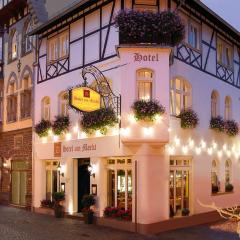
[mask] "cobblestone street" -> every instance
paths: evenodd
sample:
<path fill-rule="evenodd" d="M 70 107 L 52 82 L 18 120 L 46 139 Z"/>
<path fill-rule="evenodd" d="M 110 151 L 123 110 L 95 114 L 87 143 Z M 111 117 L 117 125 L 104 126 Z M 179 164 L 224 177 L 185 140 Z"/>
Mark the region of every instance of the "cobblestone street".
<path fill-rule="evenodd" d="M 220 224 L 212 226 L 203 226 L 169 232 L 155 236 L 144 236 L 132 233 L 124 232 L 94 225 L 86 225 L 80 221 L 71 219 L 55 219 L 54 217 L 43 215 L 33 213 L 18 209 L 0 206 L 0 240 L 76 240 L 85 240 L 89 239 L 94 240 L 154 240 L 210 240 L 235 240 L 239 239 L 235 231 L 235 225 L 229 224 Z M 220 230 L 222 229 L 227 230 L 223 232 Z"/>

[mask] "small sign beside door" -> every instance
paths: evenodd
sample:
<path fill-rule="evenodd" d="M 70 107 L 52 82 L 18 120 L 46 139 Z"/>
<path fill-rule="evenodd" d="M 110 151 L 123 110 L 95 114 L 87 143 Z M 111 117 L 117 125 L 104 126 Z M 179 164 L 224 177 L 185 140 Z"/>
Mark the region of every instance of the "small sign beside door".
<path fill-rule="evenodd" d="M 54 143 L 54 157 L 58 158 L 61 157 L 61 142 L 56 142 L 58 143 Z"/>

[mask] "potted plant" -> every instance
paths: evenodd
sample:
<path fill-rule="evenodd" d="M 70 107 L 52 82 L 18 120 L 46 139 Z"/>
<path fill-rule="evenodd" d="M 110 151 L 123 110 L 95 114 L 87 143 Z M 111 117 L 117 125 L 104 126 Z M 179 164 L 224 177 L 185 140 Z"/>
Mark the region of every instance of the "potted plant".
<path fill-rule="evenodd" d="M 132 106 L 132 107 L 134 114 L 135 119 L 138 121 L 142 120 L 143 121 L 150 121 L 150 122 L 155 120 L 157 115 L 163 115 L 165 112 L 165 108 L 155 100 L 151 100 L 147 101 L 143 100 L 136 100 Z"/>
<path fill-rule="evenodd" d="M 179 117 L 181 120 L 181 127 L 184 129 L 191 129 L 196 128 L 199 122 L 199 120 L 197 114 L 194 110 L 190 109 L 184 109 L 180 112 Z"/>
<path fill-rule="evenodd" d="M 37 125 L 36 123 L 35 130 L 36 134 L 40 137 L 46 137 L 48 136 L 48 132 L 51 128 L 52 125 L 50 121 L 42 119 Z"/>
<path fill-rule="evenodd" d="M 66 200 L 65 199 L 65 193 L 63 192 L 56 192 L 52 194 L 52 196 L 54 200 L 54 210 L 55 216 L 56 218 L 60 218 L 64 217 L 64 207 L 62 205 L 62 201 Z"/>
<path fill-rule="evenodd" d="M 52 126 L 53 133 L 56 135 L 60 135 L 68 131 L 69 129 L 70 123 L 69 116 L 56 116 Z"/>
<path fill-rule="evenodd" d="M 114 218 L 120 220 L 131 221 L 132 217 L 132 210 L 130 209 L 125 210 L 124 208 L 112 207 L 106 207 L 104 210 L 104 217 L 109 218 Z"/>
<path fill-rule="evenodd" d="M 227 183 L 225 186 L 225 191 L 228 192 L 232 192 L 234 188 L 234 187 L 231 183 Z"/>
<path fill-rule="evenodd" d="M 214 194 L 219 192 L 219 187 L 216 185 L 212 185 L 212 193 Z"/>
<path fill-rule="evenodd" d="M 91 208 L 91 207 L 96 204 L 94 203 L 96 202 L 94 196 L 92 195 L 85 195 L 82 200 L 82 205 L 83 207 L 82 212 L 84 216 L 84 222 L 87 224 L 92 224 L 93 222 L 93 217 L 94 213 L 92 209 Z"/>
<path fill-rule="evenodd" d="M 115 125 L 118 121 L 115 113 L 113 109 L 111 108 L 101 108 L 101 109 L 91 112 L 85 112 L 82 114 L 82 118 L 80 122 L 82 129 L 82 130 L 88 134 L 92 134 L 94 131 L 101 130 L 99 131 L 103 134 L 106 134 L 107 132 L 107 128 Z"/>
<path fill-rule="evenodd" d="M 216 116 L 218 117 L 212 117 L 210 121 L 210 127 L 209 125 L 210 129 L 211 129 L 217 132 L 224 132 L 224 128 L 225 126 L 223 118 L 220 116 Z"/>
<path fill-rule="evenodd" d="M 190 212 L 191 211 L 187 208 L 183 208 L 182 211 L 182 216 L 189 216 Z"/>
<path fill-rule="evenodd" d="M 225 120 L 224 126 L 225 132 L 228 136 L 233 137 L 237 135 L 239 131 L 238 124 L 236 121 L 232 120 L 227 120 L 226 122 Z"/>

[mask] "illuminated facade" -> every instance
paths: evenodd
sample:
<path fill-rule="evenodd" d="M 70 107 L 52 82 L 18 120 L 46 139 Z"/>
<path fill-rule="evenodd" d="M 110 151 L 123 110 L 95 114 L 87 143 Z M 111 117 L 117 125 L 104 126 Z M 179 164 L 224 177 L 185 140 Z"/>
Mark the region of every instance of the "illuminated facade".
<path fill-rule="evenodd" d="M 38 38 L 37 54 L 38 58 L 35 67 L 34 124 L 40 123 L 41 119 L 54 121 L 55 116 L 69 116 L 71 124 L 69 131 L 59 136 L 50 131 L 47 136 L 41 138 L 34 134 L 34 193 L 33 206 L 38 210 L 41 200 L 51 200 L 52 192 L 65 190 L 66 194 L 65 209 L 70 215 L 81 211 L 81 200 L 84 194 L 95 193 L 97 201 L 95 210 L 98 221 L 104 224 L 103 212 L 107 206 L 122 208 L 132 212 L 132 223 L 127 222 L 129 228 L 133 228 L 135 223 L 139 232 L 154 232 L 213 220 L 216 216 L 198 204 L 197 198 L 204 202 L 215 202 L 219 206 L 226 207 L 236 204 L 240 196 L 239 181 L 239 137 L 232 137 L 209 129 L 210 119 L 221 115 L 225 121 L 234 119 L 238 121 L 240 117 L 238 102 L 240 82 L 239 33 L 212 12 L 198 0 L 179 4 L 179 1 L 110 1 L 81 2 L 45 23 L 33 32 Z M 114 15 L 123 8 L 162 10 L 178 8 L 179 13 L 186 25 L 186 33 L 185 40 L 175 48 L 144 45 L 121 45 L 118 31 L 114 25 Z M 82 75 L 87 77 L 88 83 L 93 88 L 98 84 L 91 73 L 92 65 L 100 69 L 112 92 L 111 98 L 120 97 L 120 110 L 117 118 L 122 122 L 108 129 L 105 136 L 99 131 L 87 135 L 80 127 L 80 115 L 68 106 L 68 89 L 84 83 Z M 148 100 L 156 99 L 166 108 L 165 114 L 156 118 L 151 124 L 135 120 L 131 107 L 136 99 Z M 198 114 L 199 124 L 195 129 L 182 129 L 179 116 L 182 110 L 191 108 Z M 230 185 L 234 187 L 231 192 L 225 187 Z M 179 217 L 189 212 L 189 217 Z"/>

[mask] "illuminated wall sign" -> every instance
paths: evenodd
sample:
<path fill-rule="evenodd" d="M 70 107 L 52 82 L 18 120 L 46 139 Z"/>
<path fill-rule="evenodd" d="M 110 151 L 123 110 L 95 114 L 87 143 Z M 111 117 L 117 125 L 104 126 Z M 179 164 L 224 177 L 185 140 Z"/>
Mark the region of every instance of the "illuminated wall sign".
<path fill-rule="evenodd" d="M 88 112 L 96 111 L 96 110 L 100 109 L 101 105 L 101 98 L 99 93 L 95 91 L 90 88 L 86 87 L 77 87 L 79 88 L 74 88 L 70 90 L 69 95 L 69 102 L 71 107 L 79 111 Z"/>

